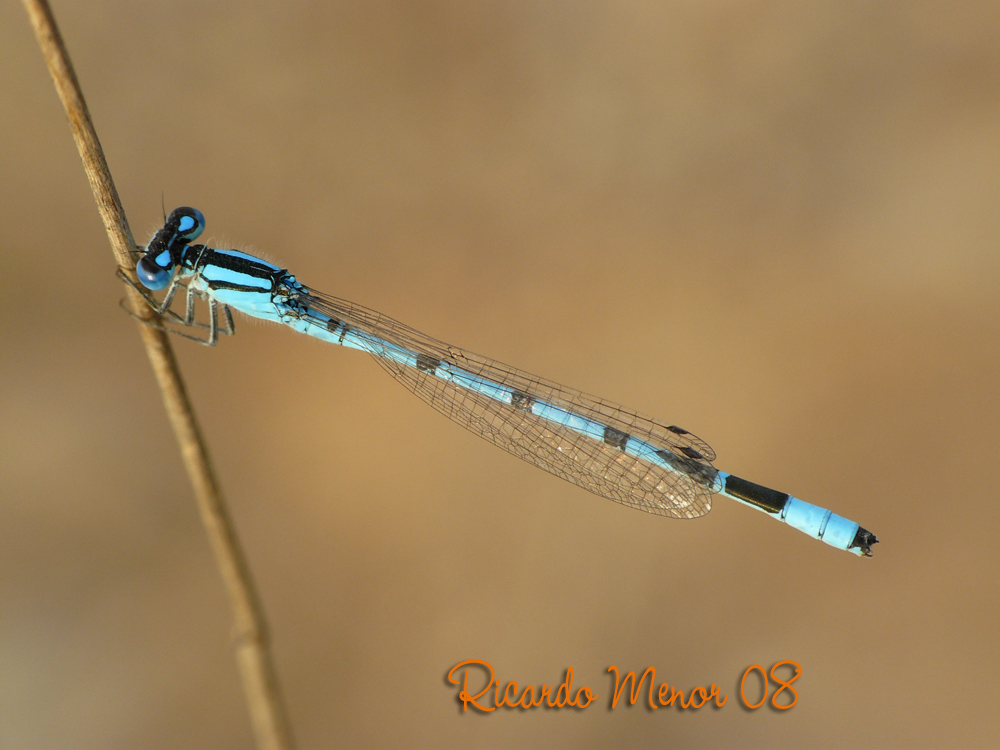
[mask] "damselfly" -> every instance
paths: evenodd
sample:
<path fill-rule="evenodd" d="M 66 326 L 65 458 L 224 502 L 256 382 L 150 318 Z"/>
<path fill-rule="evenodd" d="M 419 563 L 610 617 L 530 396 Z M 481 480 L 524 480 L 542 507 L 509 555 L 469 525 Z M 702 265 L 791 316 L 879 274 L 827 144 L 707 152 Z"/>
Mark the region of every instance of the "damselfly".
<path fill-rule="evenodd" d="M 605 498 L 649 513 L 676 518 L 694 518 L 710 512 L 712 494 L 721 494 L 759 510 L 837 548 L 868 557 L 877 537 L 857 524 L 820 507 L 713 468 L 715 454 L 708 444 L 688 431 L 640 415 L 611 402 L 576 391 L 434 339 L 377 312 L 309 288 L 284 269 L 246 253 L 191 244 L 204 231 L 205 219 L 201 211 L 183 206 L 174 210 L 140 255 L 135 270 L 141 284 L 148 290 L 167 290 L 161 302 L 137 286 L 150 305 L 172 322 L 208 329 L 205 340 L 170 328 L 175 333 L 214 346 L 220 331 L 231 335 L 235 329 L 231 308 L 253 317 L 277 322 L 319 339 L 370 353 L 386 371 L 430 405 L 464 427 L 522 459 Z M 169 309 L 179 288 L 186 289 L 186 309 L 183 317 Z M 196 298 L 208 301 L 209 323 L 195 323 Z"/>

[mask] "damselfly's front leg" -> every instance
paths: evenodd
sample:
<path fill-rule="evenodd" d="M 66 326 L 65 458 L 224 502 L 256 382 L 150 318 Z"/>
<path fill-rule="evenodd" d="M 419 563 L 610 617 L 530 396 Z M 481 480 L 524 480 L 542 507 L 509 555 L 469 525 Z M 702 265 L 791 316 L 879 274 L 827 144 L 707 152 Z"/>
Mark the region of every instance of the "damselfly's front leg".
<path fill-rule="evenodd" d="M 122 281 L 139 293 L 148 306 L 160 315 L 180 324 L 185 324 L 184 319 L 172 311 L 167 309 L 145 289 L 128 278 L 128 277 L 120 267 L 116 275 Z M 144 320 L 128 309 L 125 305 L 125 300 L 122 300 L 120 304 L 131 316 L 153 327 L 161 327 Z"/>
<path fill-rule="evenodd" d="M 219 331 L 232 336 L 235 332 L 235 324 L 231 310 L 228 305 L 223 304 L 224 326 L 220 328 L 218 324 L 218 301 L 187 286 L 186 293 L 186 309 L 184 317 L 169 309 L 177 290 L 179 278 L 172 281 L 162 302 L 158 301 L 145 290 L 132 282 L 120 268 L 117 274 L 119 278 L 140 293 L 146 303 L 160 315 L 171 321 L 187 327 L 204 328 L 209 330 L 208 339 L 197 337 L 171 327 L 164 326 L 142 318 L 127 308 L 122 299 L 121 306 L 130 316 L 149 326 L 171 333 L 208 346 L 213 346 L 217 343 Z M 208 300 L 210 321 L 206 324 L 195 321 L 195 301 L 197 296 L 203 296 Z"/>

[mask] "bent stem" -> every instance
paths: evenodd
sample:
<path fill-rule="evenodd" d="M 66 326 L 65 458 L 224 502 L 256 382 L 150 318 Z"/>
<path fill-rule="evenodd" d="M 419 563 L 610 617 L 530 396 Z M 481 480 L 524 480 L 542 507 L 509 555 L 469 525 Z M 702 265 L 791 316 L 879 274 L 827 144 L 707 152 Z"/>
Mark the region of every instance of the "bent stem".
<path fill-rule="evenodd" d="M 173 352 L 159 318 L 132 285 L 126 291 L 135 315 L 140 321 L 139 330 L 159 386 L 195 495 L 198 507 L 235 616 L 235 652 L 258 747 L 262 750 L 290 750 L 293 746 L 289 724 L 278 687 L 263 610 L 229 512 L 220 491 Z M 135 243 L 78 82 L 51 10 L 45 0 L 23 0 L 46 62 L 64 107 L 118 265 L 127 278 L 136 281 L 131 256 Z"/>

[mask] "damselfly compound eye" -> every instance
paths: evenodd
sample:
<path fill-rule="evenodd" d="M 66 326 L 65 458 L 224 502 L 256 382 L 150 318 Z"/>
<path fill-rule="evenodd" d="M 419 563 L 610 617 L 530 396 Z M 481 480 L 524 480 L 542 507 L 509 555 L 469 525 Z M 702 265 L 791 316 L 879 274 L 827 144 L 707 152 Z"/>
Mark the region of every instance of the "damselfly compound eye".
<path fill-rule="evenodd" d="M 205 227 L 206 223 L 205 217 L 199 210 L 189 207 L 179 207 L 172 212 L 166 223 L 169 225 L 176 220 L 177 234 L 187 241 L 192 241 L 201 235 Z"/>
<path fill-rule="evenodd" d="M 136 273 L 139 280 L 145 287 L 151 290 L 161 290 L 168 286 L 173 276 L 174 268 L 165 269 L 158 266 L 147 257 L 142 257 L 136 265 Z"/>

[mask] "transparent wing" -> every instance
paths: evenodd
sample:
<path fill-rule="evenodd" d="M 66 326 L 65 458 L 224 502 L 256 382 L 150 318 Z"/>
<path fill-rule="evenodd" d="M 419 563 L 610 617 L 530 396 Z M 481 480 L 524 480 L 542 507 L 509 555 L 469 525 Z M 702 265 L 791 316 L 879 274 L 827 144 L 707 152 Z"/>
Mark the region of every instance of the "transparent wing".
<path fill-rule="evenodd" d="M 639 510 L 675 518 L 695 518 L 710 512 L 715 453 L 707 443 L 681 428 L 661 424 L 608 401 L 576 391 L 434 339 L 373 310 L 308 289 L 302 301 L 303 317 L 330 331 L 330 320 L 314 316 L 314 311 L 347 326 L 387 372 L 430 405 L 464 427 L 515 456 L 601 496 Z M 531 404 L 545 404 L 607 427 L 601 434 L 588 434 L 532 413 Z M 622 447 L 629 438 L 636 438 L 661 451 L 681 473 L 624 451 Z M 486 382 L 502 387 L 494 390 L 482 384 Z M 412 353 L 412 357 L 400 356 L 401 351 Z"/>

